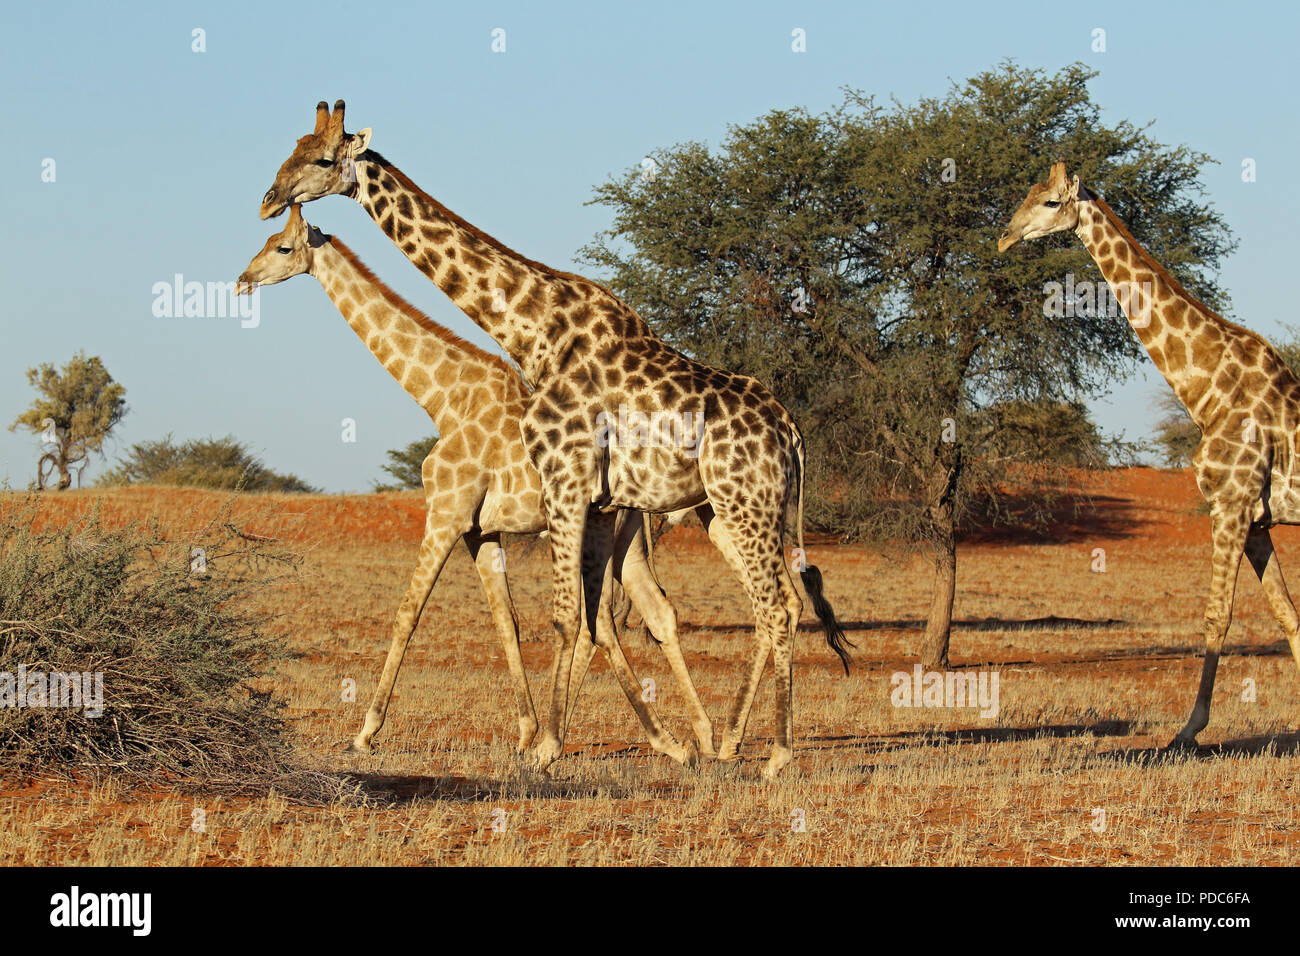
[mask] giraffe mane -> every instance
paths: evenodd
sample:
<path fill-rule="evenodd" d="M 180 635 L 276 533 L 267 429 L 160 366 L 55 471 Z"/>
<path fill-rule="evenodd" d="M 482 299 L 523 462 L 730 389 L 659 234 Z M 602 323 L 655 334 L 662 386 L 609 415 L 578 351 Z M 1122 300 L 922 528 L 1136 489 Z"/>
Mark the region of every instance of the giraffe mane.
<path fill-rule="evenodd" d="M 494 237 L 475 226 L 428 194 L 400 169 L 374 150 L 366 150 L 366 156 L 389 172 L 407 189 L 423 198 L 441 216 L 453 222 L 471 235 L 512 259 L 552 277 L 578 282 L 595 287 L 626 307 L 609 288 L 587 277 L 556 269 L 521 255 Z"/>
<path fill-rule="evenodd" d="M 493 365 L 512 375 L 516 374 L 513 368 L 501 357 L 488 352 L 432 320 L 426 314 L 399 295 L 385 283 L 345 244 L 335 236 L 329 236 L 325 239 L 372 285 L 389 304 L 414 321 L 422 328 L 450 344 L 465 351 L 473 357 Z"/>
<path fill-rule="evenodd" d="M 1207 306 L 1200 300 L 1188 292 L 1183 285 L 1162 266 L 1131 233 L 1123 222 L 1102 198 L 1094 193 L 1091 199 L 1126 241 L 1142 263 L 1172 288 L 1175 293 L 1185 299 L 1208 317 L 1230 329 L 1254 337 L 1271 350 L 1266 340 L 1256 332 L 1231 322 Z"/>

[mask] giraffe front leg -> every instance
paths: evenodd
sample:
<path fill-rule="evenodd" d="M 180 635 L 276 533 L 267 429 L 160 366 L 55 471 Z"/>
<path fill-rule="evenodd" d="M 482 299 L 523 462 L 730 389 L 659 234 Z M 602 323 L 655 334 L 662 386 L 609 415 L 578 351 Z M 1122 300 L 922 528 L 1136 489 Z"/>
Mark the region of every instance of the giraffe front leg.
<path fill-rule="evenodd" d="M 417 566 L 400 607 L 393 627 L 390 646 L 380 678 L 361 729 L 347 749 L 351 752 L 370 752 L 373 736 L 381 729 L 406 649 L 441 570 L 452 548 L 464 532 L 466 520 L 431 511 L 426 520 L 426 527 Z"/>
<path fill-rule="evenodd" d="M 1230 623 L 1237 575 L 1249 528 L 1249 507 L 1235 504 L 1215 507 L 1213 517 L 1213 567 L 1210 594 L 1203 625 L 1206 647 L 1201 677 L 1196 700 L 1188 722 L 1169 744 L 1170 749 L 1195 748 L 1197 735 L 1208 724 L 1212 693 L 1222 648 Z"/>
<path fill-rule="evenodd" d="M 532 741 L 537 731 L 538 723 L 520 650 L 517 621 L 513 606 L 499 534 L 483 534 L 472 532 L 465 536 L 466 543 L 477 570 L 499 633 L 503 650 L 514 687 L 519 733 L 516 751 L 522 753 Z"/>
<path fill-rule="evenodd" d="M 564 729 L 564 735 L 567 739 L 567 731 L 582 687 L 598 646 L 589 631 L 583 627 L 575 644 L 569 682 L 569 688 Z"/>
<path fill-rule="evenodd" d="M 532 750 L 532 763 L 537 771 L 544 771 L 562 754 L 570 683 L 581 620 L 582 549 L 586 523 L 586 507 L 580 488 L 548 488 L 548 522 L 552 555 L 553 585 L 553 624 L 560 642 L 552 669 L 550 706 L 542 738 Z M 569 507 L 559 506 L 551 502 L 565 502 Z"/>

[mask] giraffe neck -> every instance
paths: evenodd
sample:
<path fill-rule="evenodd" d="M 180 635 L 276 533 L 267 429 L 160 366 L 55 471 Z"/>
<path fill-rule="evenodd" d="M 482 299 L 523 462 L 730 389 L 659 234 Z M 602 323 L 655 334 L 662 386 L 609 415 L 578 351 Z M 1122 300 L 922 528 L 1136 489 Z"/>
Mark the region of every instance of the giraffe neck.
<path fill-rule="evenodd" d="M 500 361 L 431 321 L 385 285 L 338 239 L 330 237 L 313 250 L 311 271 L 356 334 L 406 392 L 431 416 L 440 434 L 447 435 L 475 406 L 472 388 L 456 388 L 457 383 L 472 379 L 481 382 L 504 367 Z"/>
<path fill-rule="evenodd" d="M 1094 259 L 1143 347 L 1197 424 L 1204 427 L 1205 418 L 1214 403 L 1213 379 L 1230 341 L 1239 334 L 1250 334 L 1226 322 L 1194 298 L 1137 242 L 1106 203 L 1098 197 L 1079 198 L 1079 221 L 1075 231 Z"/>
<path fill-rule="evenodd" d="M 574 327 L 591 313 L 591 300 L 606 297 L 617 307 L 627 312 L 612 294 L 584 278 L 556 271 L 513 252 L 434 200 L 379 154 L 368 150 L 355 163 L 356 183 L 351 194 L 414 265 L 436 284 L 465 314 L 496 341 L 519 366 L 528 382 L 535 384 L 545 377 Z"/>

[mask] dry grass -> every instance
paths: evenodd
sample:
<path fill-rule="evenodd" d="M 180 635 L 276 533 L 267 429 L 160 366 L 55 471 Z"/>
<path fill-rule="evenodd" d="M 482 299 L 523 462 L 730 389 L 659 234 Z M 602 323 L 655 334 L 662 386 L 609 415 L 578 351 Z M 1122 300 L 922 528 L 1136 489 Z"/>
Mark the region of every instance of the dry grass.
<path fill-rule="evenodd" d="M 1149 759 L 1186 721 L 1200 668 L 1198 626 L 1208 574 L 1208 528 L 1187 475 L 1137 470 L 1104 489 L 1100 519 L 1061 531 L 1059 543 L 983 542 L 962 547 L 953 664 L 999 672 L 1000 712 L 986 720 L 969 710 L 893 707 L 889 675 L 914 663 L 927 579 L 920 566 L 863 548 L 814 546 L 830 596 L 857 646 L 855 672 L 846 679 L 809 620 L 796 657 L 796 762 L 776 784 L 759 777 L 771 735 L 770 678 L 759 692 L 741 766 L 684 770 L 650 751 L 626 702 L 599 659 L 570 730 L 568 750 L 548 781 L 523 772 L 512 751 L 515 729 L 504 662 L 473 568 L 462 552 L 452 556 L 411 648 L 376 754 L 352 757 L 341 752 L 361 723 L 416 548 L 421 520 L 418 495 L 291 498 L 303 517 L 302 538 L 317 541 L 299 578 L 272 599 L 273 608 L 289 615 L 299 656 L 276 676 L 295 719 L 296 747 L 310 764 L 356 774 L 370 801 L 306 807 L 277 799 L 197 798 L 166 790 L 121 792 L 110 785 L 11 780 L 0 789 L 0 859 L 11 863 L 180 864 L 1067 864 L 1295 865 L 1300 857 L 1300 678 L 1256 582 L 1243 572 L 1234 626 L 1200 753 L 1164 762 Z M 663 540 L 657 567 L 684 623 L 683 643 L 706 706 L 720 728 L 751 645 L 743 596 L 693 529 L 679 529 Z M 547 549 L 512 544 L 509 565 L 536 700 L 543 696 L 550 655 Z M 204 493 L 138 490 L 70 494 L 51 507 L 80 509 L 97 496 L 121 516 L 193 508 Z M 660 712 L 680 736 L 690 731 L 663 657 L 634 630 L 624 642 L 639 676 L 656 679 Z M 1275 534 L 1283 562 L 1300 552 L 1300 535 Z M 357 680 L 357 703 L 342 702 L 342 681 Z M 1106 549 L 1106 574 L 1091 571 L 1096 547 Z M 1241 700 L 1244 679 L 1255 681 L 1256 702 Z M 799 810 L 807 831 L 791 827 Z"/>

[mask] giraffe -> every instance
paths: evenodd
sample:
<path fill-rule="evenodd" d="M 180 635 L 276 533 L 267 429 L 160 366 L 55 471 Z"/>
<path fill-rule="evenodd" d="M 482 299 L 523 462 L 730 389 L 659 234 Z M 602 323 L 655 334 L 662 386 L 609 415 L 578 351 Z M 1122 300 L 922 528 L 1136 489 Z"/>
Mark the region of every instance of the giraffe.
<path fill-rule="evenodd" d="M 1064 162 L 1054 163 L 1047 182 L 1033 186 L 998 242 L 1000 253 L 1022 241 L 1072 229 L 1096 262 L 1148 354 L 1203 434 L 1192 462 L 1197 484 L 1211 510 L 1213 555 L 1211 585 L 1203 626 L 1206 649 L 1197 696 L 1189 719 L 1169 748 L 1194 748 L 1197 734 L 1207 725 L 1217 667 L 1230 622 L 1239 567 L 1243 552 L 1257 575 L 1300 668 L 1300 622 L 1286 586 L 1268 529 L 1278 524 L 1300 524 L 1300 460 L 1297 456 L 1297 430 L 1300 426 L 1300 382 L 1262 336 L 1227 321 L 1191 296 L 1135 239 L 1107 204 L 1067 174 Z"/>
<path fill-rule="evenodd" d="M 283 230 L 270 238 L 236 283 L 242 293 L 305 273 L 315 276 L 358 337 L 400 385 L 429 414 L 441 436 L 421 466 L 428 513 L 418 562 L 395 622 L 387 658 L 364 723 L 349 749 L 366 753 L 382 725 L 406 648 L 451 549 L 463 537 L 476 567 L 498 629 L 513 682 L 519 722 L 519 751 L 523 751 L 536 733 L 537 721 L 519 649 L 518 631 L 500 547 L 501 533 L 531 534 L 545 530 L 540 478 L 526 456 L 519 425 L 528 392 L 519 374 L 503 360 L 485 352 L 429 319 L 381 282 L 345 244 L 307 224 L 295 205 Z M 616 575 L 659 643 L 687 703 L 699 744 L 683 749 L 642 698 L 642 690 L 616 639 L 608 606 L 598 618 L 595 641 L 584 641 L 573 665 L 572 695 L 576 698 L 596 644 L 604 649 L 613 670 L 656 749 L 686 764 L 696 751 L 713 754 L 713 727 L 696 693 L 679 646 L 675 612 L 653 578 L 640 517 L 629 513 L 618 529 Z"/>
<path fill-rule="evenodd" d="M 554 624 L 560 639 L 545 735 L 533 750 L 535 765 L 544 769 L 562 754 L 570 673 L 557 662 L 572 656 L 584 606 L 590 620 L 608 577 L 616 508 L 658 513 L 694 508 L 746 591 L 756 616 L 755 648 L 716 753 L 720 761 L 736 761 L 753 701 L 770 654 L 775 668 L 775 737 L 763 775 L 773 777 L 793 759 L 792 694 L 793 642 L 802 606 L 783 553 L 786 519 L 795 511 L 798 547 L 794 559 L 828 642 L 848 671 L 847 639 L 824 595 L 820 571 L 805 561 L 802 534 L 804 452 L 803 437 L 785 408 L 756 380 L 698 364 L 658 339 L 641 317 L 598 283 L 525 258 L 438 203 L 370 146 L 372 130 L 345 133 L 343 100 L 331 112 L 320 102 L 314 132 L 300 139 L 261 202 L 262 218 L 276 216 L 291 204 L 338 194 L 356 199 L 396 246 L 464 312 L 501 345 L 534 388 L 520 423 L 526 450 L 540 474 L 552 550 Z"/>

